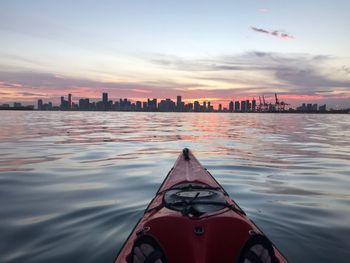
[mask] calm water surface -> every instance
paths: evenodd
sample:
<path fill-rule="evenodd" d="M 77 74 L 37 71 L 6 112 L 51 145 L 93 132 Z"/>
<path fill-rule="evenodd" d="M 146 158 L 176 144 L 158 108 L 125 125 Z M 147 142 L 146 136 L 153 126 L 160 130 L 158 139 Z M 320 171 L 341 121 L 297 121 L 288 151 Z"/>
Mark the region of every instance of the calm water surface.
<path fill-rule="evenodd" d="M 189 147 L 205 167 L 209 169 L 231 196 L 263 230 L 291 262 L 350 262 L 350 115 L 231 114 L 131 113 L 105 112 L 19 112 L 1 111 L 0 116 L 0 262 L 112 262 L 124 241 L 143 212 L 176 159 L 182 148 Z"/>

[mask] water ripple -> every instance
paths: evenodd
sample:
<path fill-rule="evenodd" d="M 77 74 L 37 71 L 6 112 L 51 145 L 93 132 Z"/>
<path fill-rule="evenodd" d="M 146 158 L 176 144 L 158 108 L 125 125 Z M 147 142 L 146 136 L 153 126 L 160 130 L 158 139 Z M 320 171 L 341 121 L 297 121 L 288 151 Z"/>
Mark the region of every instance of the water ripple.
<path fill-rule="evenodd" d="M 203 165 L 207 167 L 228 192 L 292 262 L 333 262 L 335 254 L 338 262 L 347 262 L 350 249 L 348 238 L 350 234 L 350 189 L 350 140 L 347 133 L 350 129 L 350 115 L 232 114 L 200 114 L 93 112 L 8 112 L 2 111 L 0 115 L 0 231 L 5 242 L 0 242 L 0 253 L 3 262 L 111 262 L 173 164 L 182 147 L 190 147 Z"/>

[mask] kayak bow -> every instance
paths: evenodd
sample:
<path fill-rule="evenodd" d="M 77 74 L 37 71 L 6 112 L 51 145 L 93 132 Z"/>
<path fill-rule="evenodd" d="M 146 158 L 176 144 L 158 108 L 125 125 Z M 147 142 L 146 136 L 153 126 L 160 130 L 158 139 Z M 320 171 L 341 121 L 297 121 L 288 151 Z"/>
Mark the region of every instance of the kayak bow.
<path fill-rule="evenodd" d="M 205 168 L 199 162 L 186 147 L 178 158 L 175 164 L 160 187 L 156 195 L 145 210 L 144 215 L 136 225 L 121 249 L 115 261 L 117 263 L 134 263 L 138 262 L 171 263 L 203 263 L 248 262 L 281 263 L 287 261 L 274 245 L 246 215 L 242 209 L 231 199 L 223 188 Z"/>

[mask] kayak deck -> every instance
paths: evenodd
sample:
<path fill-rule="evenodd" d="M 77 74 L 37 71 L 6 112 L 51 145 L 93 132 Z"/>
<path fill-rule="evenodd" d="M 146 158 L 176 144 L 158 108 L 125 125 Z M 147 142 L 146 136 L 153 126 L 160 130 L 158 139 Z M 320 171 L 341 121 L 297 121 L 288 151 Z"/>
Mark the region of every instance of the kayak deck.
<path fill-rule="evenodd" d="M 165 260 L 159 262 L 205 263 L 218 262 L 239 262 L 246 243 L 253 237 L 265 237 L 256 225 L 248 218 L 240 207 L 231 199 L 223 188 L 215 179 L 199 162 L 189 150 L 185 149 L 180 155 L 160 187 L 156 195 L 145 210 L 144 215 L 138 222 L 121 249 L 116 259 L 117 263 L 133 262 L 133 249 L 136 241 L 144 236 L 150 237 L 157 242 L 164 255 Z M 273 262 L 288 262 L 271 242 L 271 252 L 274 256 Z M 169 196 L 174 199 L 171 204 L 167 204 Z M 208 207 L 208 210 L 203 212 L 199 207 Z M 216 201 L 210 201 L 211 196 L 216 196 Z"/>

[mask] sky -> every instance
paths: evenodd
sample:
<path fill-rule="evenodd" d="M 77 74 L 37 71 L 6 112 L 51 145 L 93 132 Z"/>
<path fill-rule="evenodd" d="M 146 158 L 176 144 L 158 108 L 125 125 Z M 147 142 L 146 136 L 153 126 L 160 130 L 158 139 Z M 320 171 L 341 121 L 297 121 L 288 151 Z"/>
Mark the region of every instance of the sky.
<path fill-rule="evenodd" d="M 81 98 L 101 98 L 102 92 L 108 92 L 111 99 L 128 98 L 141 101 L 146 98 L 174 98 L 179 95 L 188 100 L 210 100 L 214 103 L 226 103 L 230 100 L 251 99 L 263 95 L 272 102 L 274 93 L 294 107 L 304 103 L 317 103 L 336 108 L 350 107 L 350 48 L 349 20 L 350 0 L 321 1 L 252 0 L 209 1 L 155 0 L 95 0 L 54 1 L 38 0 L 0 0 L 0 103 L 20 102 L 33 105 L 39 99 L 58 103 L 60 97 L 72 93 L 75 101 Z"/>

